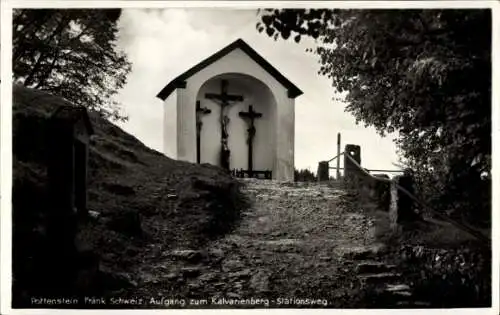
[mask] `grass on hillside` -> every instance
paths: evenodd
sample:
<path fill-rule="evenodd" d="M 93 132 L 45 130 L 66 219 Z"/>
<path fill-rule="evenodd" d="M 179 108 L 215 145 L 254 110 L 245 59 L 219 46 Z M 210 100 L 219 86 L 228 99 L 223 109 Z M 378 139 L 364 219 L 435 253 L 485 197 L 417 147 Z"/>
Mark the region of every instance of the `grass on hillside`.
<path fill-rule="evenodd" d="M 99 267 L 112 277 L 125 274 L 132 284 L 135 268 L 141 264 L 149 263 L 160 257 L 162 252 L 171 248 L 198 248 L 207 241 L 229 231 L 239 217 L 239 208 L 243 206 L 238 183 L 220 168 L 208 165 L 199 165 L 173 160 L 147 147 L 137 139 L 92 111 L 90 117 L 95 133 L 91 140 L 89 163 L 88 209 L 100 213 L 99 219 L 81 222 L 77 239 L 78 249 L 82 252 L 89 252 L 99 260 Z M 45 285 L 40 262 L 46 253 L 46 216 L 47 212 L 46 125 L 48 117 L 60 105 L 72 105 L 63 99 L 40 91 L 14 86 L 13 97 L 13 273 L 14 284 L 13 299 L 18 306 L 26 306 L 30 295 L 43 294 Z M 89 284 L 83 288 L 85 294 L 95 293 L 108 289 Z"/>

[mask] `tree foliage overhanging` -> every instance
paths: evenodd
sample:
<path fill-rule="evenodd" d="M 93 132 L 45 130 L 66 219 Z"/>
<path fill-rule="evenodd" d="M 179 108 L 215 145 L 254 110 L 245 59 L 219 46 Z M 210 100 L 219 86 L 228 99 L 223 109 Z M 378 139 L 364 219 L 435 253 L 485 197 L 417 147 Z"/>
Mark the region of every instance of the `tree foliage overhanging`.
<path fill-rule="evenodd" d="M 126 78 L 131 69 L 131 65 L 124 54 L 116 49 L 116 43 L 118 30 L 117 21 L 121 13 L 121 9 L 16 9 L 13 13 L 13 81 L 29 87 L 45 90 L 61 96 L 74 103 L 95 110 L 107 118 L 115 120 L 125 120 L 126 116 L 122 113 L 119 104 L 112 98 L 122 86 L 126 83 Z"/>
<path fill-rule="evenodd" d="M 438 209 L 450 211 L 468 219 L 490 219 L 491 192 L 491 11 L 487 9 L 427 9 L 387 10 L 265 9 L 260 11 L 260 20 L 256 26 L 258 31 L 274 38 L 293 39 L 298 42 L 305 36 L 315 38 L 316 46 L 312 51 L 319 56 L 320 68 L 319 74 L 328 77 L 338 92 L 346 92 L 346 111 L 352 113 L 358 122 L 362 121 L 367 126 L 373 126 L 381 134 L 397 131 L 400 135 L 397 144 L 404 163 L 415 170 L 420 189 L 420 194 Z"/>

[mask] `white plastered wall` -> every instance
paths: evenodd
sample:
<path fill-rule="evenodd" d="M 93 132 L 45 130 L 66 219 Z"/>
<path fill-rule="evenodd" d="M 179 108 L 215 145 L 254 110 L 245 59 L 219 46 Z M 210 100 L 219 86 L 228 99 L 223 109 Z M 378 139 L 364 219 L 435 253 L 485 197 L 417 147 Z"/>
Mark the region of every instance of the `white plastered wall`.
<path fill-rule="evenodd" d="M 178 153 L 177 120 L 177 89 L 164 101 L 163 108 L 163 150 L 165 155 L 171 158 L 178 159 Z"/>

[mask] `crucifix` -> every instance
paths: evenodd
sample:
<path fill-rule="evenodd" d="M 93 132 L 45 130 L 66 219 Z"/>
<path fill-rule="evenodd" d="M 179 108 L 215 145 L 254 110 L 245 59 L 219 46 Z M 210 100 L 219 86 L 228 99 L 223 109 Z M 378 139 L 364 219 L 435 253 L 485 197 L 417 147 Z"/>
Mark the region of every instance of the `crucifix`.
<path fill-rule="evenodd" d="M 205 107 L 201 107 L 200 102 L 201 101 L 197 101 L 196 104 L 196 129 L 197 135 L 196 133 L 197 139 L 196 137 L 197 153 L 197 161 L 198 165 L 200 162 L 201 132 L 202 126 L 203 124 L 201 119 L 203 115 L 211 113 L 211 110 Z"/>
<path fill-rule="evenodd" d="M 228 145 L 228 136 L 227 127 L 229 123 L 229 118 L 226 113 L 226 108 L 235 102 L 239 102 L 243 101 L 243 96 L 239 95 L 231 95 L 227 93 L 227 88 L 228 84 L 227 80 L 221 80 L 221 94 L 207 93 L 205 94 L 205 98 L 210 99 L 216 101 L 221 106 L 220 115 L 221 137 L 221 146 L 220 163 L 222 167 L 228 170 L 230 169 L 229 163 L 229 159 L 230 151 Z"/>
<path fill-rule="evenodd" d="M 253 177 L 253 139 L 255 135 L 256 131 L 255 127 L 254 122 L 256 118 L 261 118 L 262 114 L 254 111 L 252 105 L 250 105 L 249 108 L 248 112 L 241 112 L 240 111 L 239 116 L 243 118 L 249 119 L 250 125 L 248 129 L 247 128 L 248 136 L 247 142 L 248 146 L 248 169 L 249 177 Z"/>

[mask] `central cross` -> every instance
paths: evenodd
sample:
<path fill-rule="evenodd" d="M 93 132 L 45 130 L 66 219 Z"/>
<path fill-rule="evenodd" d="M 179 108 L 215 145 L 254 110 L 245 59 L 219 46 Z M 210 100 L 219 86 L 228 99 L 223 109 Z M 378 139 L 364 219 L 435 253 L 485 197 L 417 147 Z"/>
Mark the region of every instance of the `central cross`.
<path fill-rule="evenodd" d="M 228 145 L 228 134 L 227 129 L 229 122 L 229 118 L 226 113 L 226 108 L 235 103 L 243 101 L 243 96 L 239 95 L 232 95 L 227 93 L 228 84 L 227 80 L 221 80 L 221 94 L 207 93 L 205 94 L 205 98 L 215 101 L 221 106 L 220 115 L 221 137 L 221 146 L 220 163 L 222 167 L 228 170 L 230 169 L 229 162 L 230 151 Z"/>
<path fill-rule="evenodd" d="M 249 128 L 247 130 L 248 134 L 248 138 L 247 142 L 248 146 L 248 167 L 249 177 L 253 177 L 253 141 L 256 131 L 254 123 L 256 118 L 260 118 L 262 117 L 262 113 L 255 112 L 252 105 L 250 105 L 249 108 L 248 112 L 240 112 L 239 115 L 241 117 L 249 120 L 250 124 Z"/>

